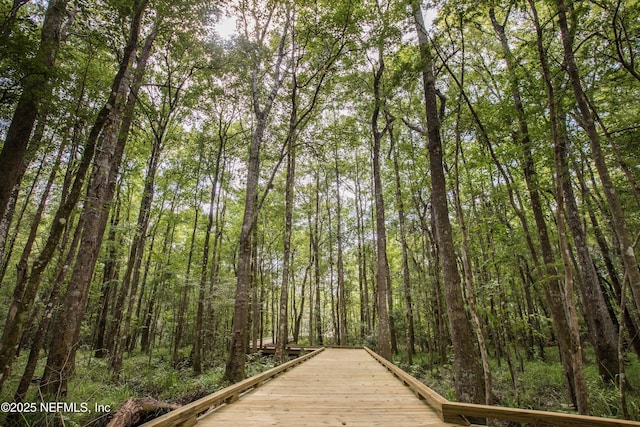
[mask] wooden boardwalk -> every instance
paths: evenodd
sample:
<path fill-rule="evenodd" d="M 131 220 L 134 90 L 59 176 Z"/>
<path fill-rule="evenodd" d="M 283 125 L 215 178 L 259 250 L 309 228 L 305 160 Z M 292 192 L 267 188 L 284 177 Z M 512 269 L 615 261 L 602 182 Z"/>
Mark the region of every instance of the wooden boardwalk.
<path fill-rule="evenodd" d="M 211 394 L 147 422 L 143 427 L 231 426 L 235 427 L 276 425 L 287 426 L 444 426 L 470 425 L 466 417 L 474 419 L 498 419 L 538 425 L 549 425 L 561 427 L 640 427 L 640 422 L 563 413 L 453 402 L 447 400 L 385 359 L 365 347 L 364 349 L 329 349 L 321 348 Z"/>
<path fill-rule="evenodd" d="M 365 351 L 361 349 L 327 349 L 318 355 L 246 394 L 234 403 L 220 407 L 198 421 L 198 426 L 264 426 L 269 425 L 298 426 L 455 426 L 441 421 L 434 410 L 423 400 L 419 400 L 413 392 Z"/>

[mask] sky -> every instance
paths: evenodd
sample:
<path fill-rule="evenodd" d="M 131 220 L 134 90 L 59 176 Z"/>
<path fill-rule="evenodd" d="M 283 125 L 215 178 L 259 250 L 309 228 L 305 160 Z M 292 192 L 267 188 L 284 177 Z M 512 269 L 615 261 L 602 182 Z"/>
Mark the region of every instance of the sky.
<path fill-rule="evenodd" d="M 229 39 L 233 36 L 236 31 L 236 18 L 233 16 L 228 16 L 224 15 L 226 16 L 222 16 L 220 20 L 215 26 L 216 31 L 222 39 Z"/>
<path fill-rule="evenodd" d="M 223 15 L 220 20 L 215 26 L 216 31 L 221 38 L 227 40 L 231 38 L 235 34 L 237 25 L 237 21 L 235 16 Z M 436 9 L 432 8 L 422 12 L 425 13 L 425 22 L 428 27 L 430 26 L 435 18 L 437 13 Z"/>

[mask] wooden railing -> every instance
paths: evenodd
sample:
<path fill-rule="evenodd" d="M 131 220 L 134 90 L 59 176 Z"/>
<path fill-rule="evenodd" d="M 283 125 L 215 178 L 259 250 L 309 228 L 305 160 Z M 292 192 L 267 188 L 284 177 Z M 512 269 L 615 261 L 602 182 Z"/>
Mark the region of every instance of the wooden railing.
<path fill-rule="evenodd" d="M 171 426 L 188 427 L 196 424 L 198 416 L 224 403 L 231 403 L 235 401 L 244 393 L 251 389 L 256 388 L 281 373 L 315 356 L 324 350 L 324 346 L 312 352 L 275 367 L 262 373 L 232 385 L 217 392 L 207 396 L 181 407 L 144 424 L 143 427 L 166 427 Z"/>
<path fill-rule="evenodd" d="M 470 425 L 466 418 L 496 419 L 535 424 L 541 424 L 562 427 L 626 427 L 631 426 L 640 427 L 640 422 L 571 414 L 483 405 L 451 402 L 446 399 L 378 354 L 366 347 L 365 350 L 406 385 L 411 388 L 418 397 L 424 399 L 436 412 L 443 422 L 462 425 Z"/>

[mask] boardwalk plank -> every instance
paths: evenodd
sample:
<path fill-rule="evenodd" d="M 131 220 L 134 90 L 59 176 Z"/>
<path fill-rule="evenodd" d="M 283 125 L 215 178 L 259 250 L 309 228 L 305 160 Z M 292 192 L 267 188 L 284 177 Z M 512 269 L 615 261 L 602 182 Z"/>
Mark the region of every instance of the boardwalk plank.
<path fill-rule="evenodd" d="M 234 404 L 224 406 L 200 419 L 197 426 L 263 426 L 267 425 L 306 426 L 422 426 L 445 427 L 455 425 L 442 422 L 430 406 L 415 397 L 412 391 L 397 379 L 363 350 L 351 349 L 327 349 L 321 354 L 242 397 Z"/>

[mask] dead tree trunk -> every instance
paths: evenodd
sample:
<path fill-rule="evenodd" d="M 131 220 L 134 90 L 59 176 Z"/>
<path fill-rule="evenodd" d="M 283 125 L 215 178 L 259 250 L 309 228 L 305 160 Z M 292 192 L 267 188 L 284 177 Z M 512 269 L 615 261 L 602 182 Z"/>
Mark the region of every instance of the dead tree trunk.
<path fill-rule="evenodd" d="M 171 404 L 158 401 L 150 397 L 142 398 L 135 398 L 131 397 L 125 401 L 116 412 L 111 420 L 107 425 L 107 427 L 129 427 L 137 425 L 149 414 L 160 409 L 177 409 L 181 406 L 175 404 Z"/>

